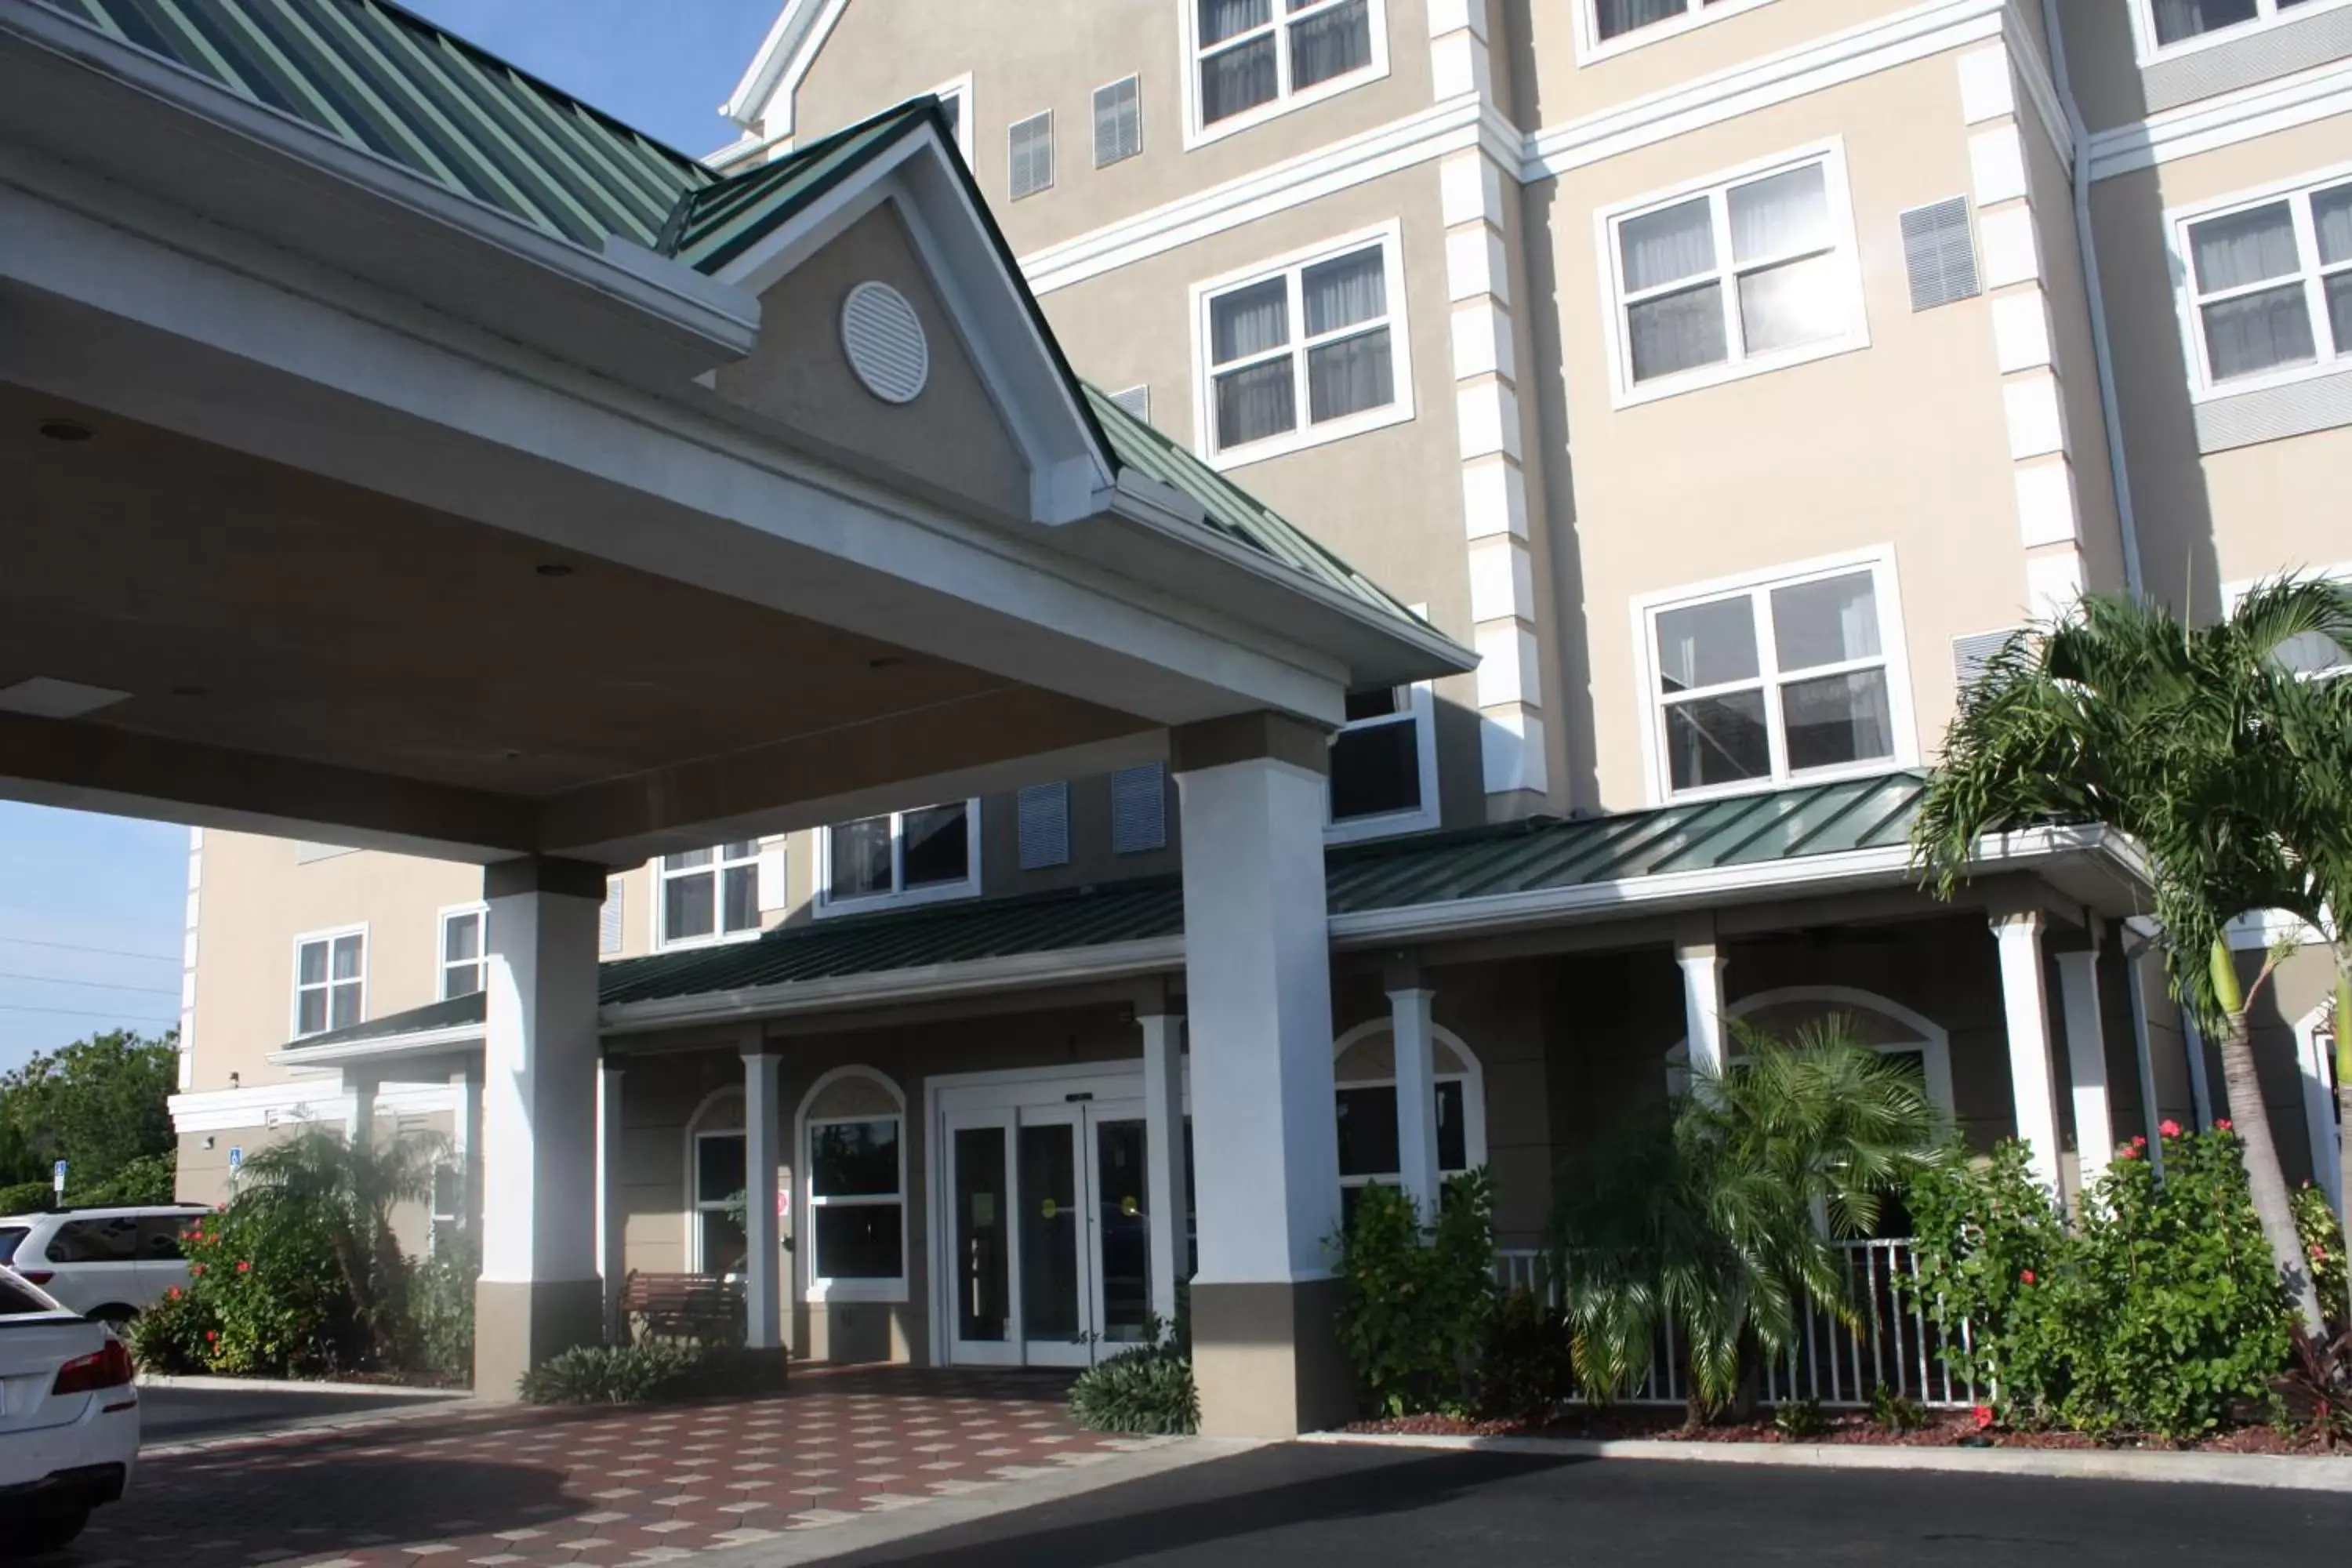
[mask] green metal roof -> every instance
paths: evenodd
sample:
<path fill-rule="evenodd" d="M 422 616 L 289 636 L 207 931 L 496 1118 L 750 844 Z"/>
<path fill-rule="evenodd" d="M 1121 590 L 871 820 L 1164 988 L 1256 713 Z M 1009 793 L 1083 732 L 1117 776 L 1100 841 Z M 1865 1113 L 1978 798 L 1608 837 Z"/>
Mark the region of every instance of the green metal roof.
<path fill-rule="evenodd" d="M 1865 849 L 1904 847 L 1927 781 L 1921 773 L 1895 773 L 1571 821 L 1543 819 L 1335 847 L 1327 853 L 1327 893 L 1331 915 L 1448 905 L 1463 900 L 1627 881 L 1664 874 L 1749 866 Z M 749 942 L 611 962 L 601 968 L 600 1002 L 606 1006 L 1177 936 L 1183 929 L 1181 886 L 1162 876 L 1064 892 L 983 900 L 793 924 Z M 481 1020 L 479 995 L 440 1004 L 299 1042 L 307 1046 L 390 1036 Z"/>
<path fill-rule="evenodd" d="M 460 195 L 487 204 L 552 235 L 595 248 L 612 233 L 651 247 L 680 197 L 717 178 L 702 165 L 386 0 L 42 0 L 51 8 L 209 79 L 252 103 L 297 118 L 354 149 L 394 162 Z"/>

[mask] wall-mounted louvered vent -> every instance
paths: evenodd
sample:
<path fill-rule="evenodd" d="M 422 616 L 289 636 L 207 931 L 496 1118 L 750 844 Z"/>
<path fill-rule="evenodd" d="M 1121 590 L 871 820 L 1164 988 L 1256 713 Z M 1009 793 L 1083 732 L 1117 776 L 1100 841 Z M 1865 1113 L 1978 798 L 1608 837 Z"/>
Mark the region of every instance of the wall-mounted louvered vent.
<path fill-rule="evenodd" d="M 1118 771 L 1112 775 L 1112 847 L 1115 853 L 1128 854 L 1165 848 L 1167 842 L 1166 810 L 1166 776 L 1164 764 L 1157 763 Z"/>
<path fill-rule="evenodd" d="M 1097 89 L 1093 96 L 1094 120 L 1094 163 L 1098 168 L 1141 153 L 1139 78 L 1131 76 Z"/>
<path fill-rule="evenodd" d="M 2014 633 L 2014 627 L 1964 636 L 1953 639 L 1953 651 L 1956 677 L 1960 687 L 1965 689 L 1981 677 L 1992 658 Z"/>
<path fill-rule="evenodd" d="M 599 924 L 599 952 L 608 957 L 621 952 L 624 943 L 624 899 L 625 884 L 620 878 L 609 878 L 607 883 L 606 896 L 600 909 Z"/>
<path fill-rule="evenodd" d="M 1150 420 L 1150 395 L 1149 384 L 1140 384 L 1112 394 L 1110 400 L 1137 419 L 1148 424 Z"/>
<path fill-rule="evenodd" d="M 1913 310 L 1924 310 L 1978 295 L 1980 288 L 1967 199 L 1958 196 L 1901 213 L 1900 220 Z"/>
<path fill-rule="evenodd" d="M 887 284 L 870 281 L 854 287 L 843 306 L 841 327 L 844 351 L 860 383 L 877 397 L 897 405 L 908 403 L 920 394 L 928 381 L 928 342 L 919 319 L 907 298 Z"/>
<path fill-rule="evenodd" d="M 1050 110 L 1012 124 L 1009 135 L 1009 190 L 1011 199 L 1017 200 L 1051 188 L 1055 182 L 1054 115 Z"/>
<path fill-rule="evenodd" d="M 1024 787 L 1018 795 L 1018 842 L 1020 868 L 1027 871 L 1067 864 L 1070 858 L 1068 821 L 1068 793 L 1066 782 Z"/>

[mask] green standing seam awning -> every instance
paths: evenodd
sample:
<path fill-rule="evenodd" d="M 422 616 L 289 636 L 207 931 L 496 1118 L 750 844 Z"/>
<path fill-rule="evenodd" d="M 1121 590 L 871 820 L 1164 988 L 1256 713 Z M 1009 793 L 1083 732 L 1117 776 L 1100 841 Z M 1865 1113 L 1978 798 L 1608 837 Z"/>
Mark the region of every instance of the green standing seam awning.
<path fill-rule="evenodd" d="M 1331 915 L 1440 906 L 1465 900 L 1905 846 L 1927 782 L 1923 774 L 1906 772 L 1572 821 L 1542 819 L 1340 847 L 1327 850 L 1327 897 Z M 751 941 L 609 962 L 601 966 L 600 1005 L 609 1006 L 1180 936 L 1184 927 L 1181 886 L 1175 878 L 1159 876 L 1061 892 L 996 898 L 799 922 Z M 305 1047 L 387 1037 L 481 1021 L 481 996 L 456 999 L 299 1042 Z"/>

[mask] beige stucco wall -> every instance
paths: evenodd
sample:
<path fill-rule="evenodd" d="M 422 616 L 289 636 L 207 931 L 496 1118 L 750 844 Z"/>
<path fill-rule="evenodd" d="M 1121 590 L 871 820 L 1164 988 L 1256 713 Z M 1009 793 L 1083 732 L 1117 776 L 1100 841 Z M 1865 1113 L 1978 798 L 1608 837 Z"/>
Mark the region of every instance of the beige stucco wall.
<path fill-rule="evenodd" d="M 1930 755 L 1955 703 L 1950 638 L 2018 622 L 2027 590 L 1989 307 L 1981 298 L 1916 314 L 1910 307 L 1896 214 L 1971 188 L 1953 63 L 1937 57 L 1580 170 L 1529 193 L 1549 230 L 1535 292 L 1560 305 L 1542 344 L 1552 515 L 1575 524 L 1553 537 L 1562 625 L 1580 627 L 1587 668 L 1570 673 L 1572 746 L 1591 794 L 1576 804 L 1618 811 L 1644 804 L 1643 701 L 1631 602 L 1639 595 L 1885 544 L 1895 548 L 1920 753 Z M 1606 319 L 1610 293 L 1593 213 L 1762 158 L 1842 137 L 1847 160 L 1870 347 L 1622 409 L 1612 408 Z"/>
<path fill-rule="evenodd" d="M 1423 0 L 1385 0 L 1390 74 L 1188 151 L 1181 145 L 1184 112 L 1181 9 L 1161 0 L 1066 0 L 1022 7 L 1017 28 L 993 5 L 917 0 L 856 0 L 845 11 L 801 85 L 794 110 L 794 138 L 800 144 L 970 71 L 975 77 L 972 156 L 977 180 L 1017 254 L 1032 251 L 1423 110 L 1433 101 Z M 1140 75 L 1144 152 L 1102 169 L 1092 165 L 1092 91 L 1129 75 Z M 1015 203 L 1008 199 L 1007 140 L 1010 124 L 1047 109 L 1055 114 L 1055 186 Z"/>
<path fill-rule="evenodd" d="M 2146 584 L 2148 591 L 2204 616 L 2218 610 L 2217 585 L 2298 566 L 2330 566 L 2352 558 L 2352 528 L 2346 525 L 2345 475 L 2352 470 L 2352 427 L 2343 427 L 2199 456 L 2165 212 L 2288 181 L 2342 163 L 2352 141 L 2352 116 L 2338 117 L 2095 183 L 2092 209 Z"/>

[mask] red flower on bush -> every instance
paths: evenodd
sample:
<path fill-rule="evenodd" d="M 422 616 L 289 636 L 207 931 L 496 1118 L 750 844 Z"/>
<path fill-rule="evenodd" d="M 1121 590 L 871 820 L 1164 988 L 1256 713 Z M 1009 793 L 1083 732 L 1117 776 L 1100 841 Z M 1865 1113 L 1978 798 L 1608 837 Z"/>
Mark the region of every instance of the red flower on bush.
<path fill-rule="evenodd" d="M 190 1268 L 191 1276 L 201 1276 L 205 1267 L 201 1263 L 191 1263 Z"/>
<path fill-rule="evenodd" d="M 207 1330 L 205 1333 L 207 1342 L 217 1342 L 218 1335 L 217 1331 Z"/>
<path fill-rule="evenodd" d="M 2180 1137 L 2183 1130 L 2177 1121 L 2168 1119 L 2159 1123 L 2159 1132 L 2164 1138 L 2172 1139 Z"/>
<path fill-rule="evenodd" d="M 2315 1243 L 2309 1248 L 2309 1254 L 2312 1260 L 2315 1263 L 2325 1263 L 2326 1257 L 2326 1252 L 2325 1247 Z"/>
<path fill-rule="evenodd" d="M 237 1265 L 237 1272 L 242 1273 L 249 1272 L 251 1266 L 249 1262 L 240 1260 Z"/>
<path fill-rule="evenodd" d="M 171 1287 L 167 1292 L 168 1300 L 180 1300 L 184 1293 L 181 1287 Z"/>
<path fill-rule="evenodd" d="M 1974 1406 L 1972 1414 L 1975 1426 L 1979 1432 L 1984 1432 L 1992 1427 L 1996 1420 L 1996 1414 L 1993 1407 L 1988 1405 L 1979 1405 Z"/>
<path fill-rule="evenodd" d="M 2117 1157 L 2124 1160 L 2134 1160 L 2140 1157 L 2140 1149 L 2137 1143 L 2122 1145 L 2117 1152 Z"/>
<path fill-rule="evenodd" d="M 2214 1123 L 2215 1130 L 2224 1132 L 2230 1132 L 2233 1131 L 2232 1121 L 2226 1118 L 2220 1118 Z"/>
<path fill-rule="evenodd" d="M 2037 1281 L 2036 1273 L 2031 1269 L 2021 1271 L 2020 1279 L 2022 1284 L 2032 1287 Z"/>

